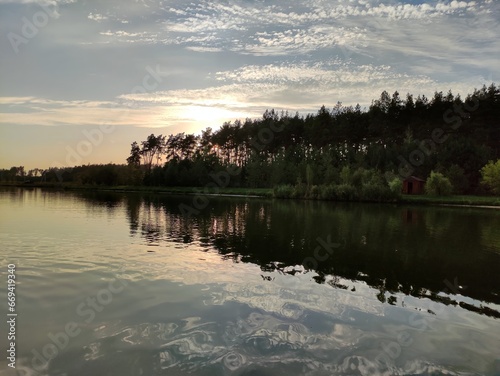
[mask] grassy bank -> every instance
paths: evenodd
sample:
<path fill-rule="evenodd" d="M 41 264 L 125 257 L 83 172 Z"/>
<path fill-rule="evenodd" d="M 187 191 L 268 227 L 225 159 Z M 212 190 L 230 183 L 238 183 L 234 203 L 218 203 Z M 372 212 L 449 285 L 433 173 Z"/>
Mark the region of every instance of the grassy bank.
<path fill-rule="evenodd" d="M 400 203 L 413 204 L 440 205 L 452 205 L 475 206 L 500 206 L 500 197 L 496 196 L 481 196 L 463 195 L 441 196 L 413 195 L 403 195 L 399 201 Z"/>
<path fill-rule="evenodd" d="M 120 192 L 138 192 L 153 193 L 176 194 L 197 194 L 200 192 L 205 194 L 222 195 L 247 196 L 272 197 L 272 189 L 262 188 L 245 188 L 231 187 L 223 188 L 185 187 L 156 187 L 134 186 L 117 186 L 115 187 L 102 187 L 104 188 L 97 187 L 92 189 Z"/>
<path fill-rule="evenodd" d="M 83 185 L 48 183 L 25 184 L 13 183 L 0 183 L 0 186 L 30 188 L 34 187 L 55 189 L 72 190 L 102 191 L 119 192 L 137 192 L 167 194 L 196 194 L 201 191 L 205 193 L 232 196 L 243 196 L 250 197 L 254 196 L 270 198 L 280 198 L 273 194 L 273 189 L 269 188 L 236 188 L 231 187 L 223 188 L 213 188 L 207 189 L 199 187 L 161 187 L 139 186 L 101 186 Z M 500 197 L 496 196 L 481 196 L 463 195 L 441 196 L 415 195 L 402 195 L 392 203 L 418 205 L 445 205 L 468 206 L 491 206 L 500 207 Z M 365 200 L 354 200 L 364 202 Z M 300 198 L 291 198 L 294 199 L 302 199 Z"/>
<path fill-rule="evenodd" d="M 272 197 L 272 189 L 266 188 L 243 188 L 235 187 L 217 188 L 213 187 L 209 188 L 199 187 L 167 187 L 145 186 L 115 186 L 93 185 L 81 185 L 65 183 L 40 183 L 30 184 L 8 183 L 0 183 L 0 186 L 9 187 L 36 188 L 43 188 L 69 190 L 103 191 L 114 192 L 135 192 L 150 193 L 173 194 L 196 194 L 200 192 L 207 194 L 220 195 L 249 196 Z"/>

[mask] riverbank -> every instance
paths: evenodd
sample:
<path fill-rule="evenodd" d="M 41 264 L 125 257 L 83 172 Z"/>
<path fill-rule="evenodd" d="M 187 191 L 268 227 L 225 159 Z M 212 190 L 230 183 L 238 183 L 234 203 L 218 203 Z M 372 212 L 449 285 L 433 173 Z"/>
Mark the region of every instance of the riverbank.
<path fill-rule="evenodd" d="M 199 187 L 166 187 L 144 186 L 111 186 L 79 185 L 64 183 L 65 184 L 53 183 L 38 183 L 30 184 L 8 183 L 0 183 L 0 187 L 42 188 L 52 189 L 69 190 L 99 191 L 127 193 L 128 192 L 166 194 L 198 194 L 200 193 L 210 195 L 230 196 L 241 197 L 258 197 L 273 198 L 273 190 L 268 188 L 247 188 L 231 187 L 223 188 L 213 187 L 209 188 Z"/>
<path fill-rule="evenodd" d="M 464 195 L 442 196 L 412 195 L 403 195 L 399 202 L 401 203 L 410 204 L 435 205 L 442 206 L 471 207 L 471 206 L 478 207 L 491 207 L 500 208 L 500 197 L 496 196 L 482 196 Z"/>
<path fill-rule="evenodd" d="M 188 187 L 161 187 L 139 186 L 97 186 L 68 184 L 48 183 L 22 184 L 15 183 L 0 183 L 0 187 L 43 188 L 69 190 L 101 191 L 127 193 L 128 192 L 149 193 L 162 194 L 186 194 L 186 195 L 202 193 L 208 195 L 235 197 L 250 197 L 273 198 L 273 189 L 269 188 L 244 188 L 236 187 L 218 188 Z M 480 196 L 464 195 L 442 196 L 412 195 L 403 195 L 392 203 L 400 204 L 423 205 L 465 207 L 479 207 L 500 209 L 500 197 L 496 196 Z"/>

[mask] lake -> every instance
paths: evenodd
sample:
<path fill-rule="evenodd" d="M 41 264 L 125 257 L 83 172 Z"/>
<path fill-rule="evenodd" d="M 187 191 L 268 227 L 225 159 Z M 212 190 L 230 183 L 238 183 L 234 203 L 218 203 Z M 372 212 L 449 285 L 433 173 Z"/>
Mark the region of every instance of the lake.
<path fill-rule="evenodd" d="M 178 196 L 9 188 L 0 190 L 0 236 L 2 267 L 0 296 L 2 316 L 0 375 L 397 375 L 500 375 L 500 210 L 276 200 L 249 198 Z M 16 370 L 7 366 L 7 277 L 9 264 L 15 264 L 16 286 Z"/>

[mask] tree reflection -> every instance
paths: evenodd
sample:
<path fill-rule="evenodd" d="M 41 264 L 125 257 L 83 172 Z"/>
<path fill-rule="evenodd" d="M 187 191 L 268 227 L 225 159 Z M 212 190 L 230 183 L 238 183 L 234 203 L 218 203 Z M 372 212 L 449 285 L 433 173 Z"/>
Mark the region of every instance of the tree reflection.
<path fill-rule="evenodd" d="M 314 270 L 318 275 L 315 279 L 318 283 L 327 283 L 335 288 L 349 288 L 336 278 L 354 281 L 363 281 L 378 291 L 377 297 L 381 302 L 396 303 L 396 298 L 390 294 L 402 293 L 420 298 L 424 297 L 443 302 L 438 293 L 446 291 L 445 279 L 451 281 L 457 278 L 464 287 L 459 294 L 481 301 L 500 304 L 500 288 L 497 277 L 500 264 L 500 224 L 499 213 L 474 210 L 423 207 L 413 208 L 373 204 L 342 204 L 308 201 L 292 201 L 220 198 L 211 197 L 208 207 L 195 216 L 182 215 L 179 204 L 191 205 L 193 196 L 122 195 L 129 222 L 131 236 L 144 238 L 149 245 L 159 245 L 163 242 L 191 243 L 203 249 L 216 250 L 224 259 L 258 264 L 263 272 L 277 271 L 292 274 L 300 271 L 292 266 L 302 265 L 306 257 L 313 257 L 319 238 L 330 237 L 342 245 L 325 259 L 318 262 Z M 483 309 L 483 313 L 500 317 L 498 311 Z M 468 310 L 473 308 L 453 301 L 449 304 L 459 304 Z"/>

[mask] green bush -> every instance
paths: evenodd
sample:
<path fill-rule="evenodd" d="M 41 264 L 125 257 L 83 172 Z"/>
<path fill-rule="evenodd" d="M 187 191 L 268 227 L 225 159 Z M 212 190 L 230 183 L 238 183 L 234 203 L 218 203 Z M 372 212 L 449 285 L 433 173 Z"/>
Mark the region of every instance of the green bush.
<path fill-rule="evenodd" d="M 307 193 L 307 186 L 305 185 L 306 184 L 300 183 L 295 186 L 295 187 L 292 194 L 292 198 L 305 198 Z"/>
<path fill-rule="evenodd" d="M 320 198 L 323 200 L 337 200 L 337 193 L 336 186 L 334 185 L 324 185 L 320 186 Z"/>
<path fill-rule="evenodd" d="M 295 186 L 287 185 L 282 185 L 276 186 L 273 190 L 273 196 L 277 198 L 302 198 L 341 201 L 367 201 L 386 202 L 393 201 L 400 197 L 402 182 L 398 179 L 394 179 L 390 186 L 386 181 L 382 174 L 376 171 L 358 169 L 355 173 L 363 179 L 363 184 L 358 188 L 351 184 L 337 184 L 312 185 L 309 187 L 299 180 Z M 348 170 L 344 168 L 344 173 Z"/>
<path fill-rule="evenodd" d="M 389 188 L 392 193 L 395 197 L 399 197 L 401 195 L 403 184 L 402 186 L 402 181 L 398 178 L 393 178 L 389 183 Z"/>
<path fill-rule="evenodd" d="M 338 200 L 347 201 L 353 201 L 358 199 L 359 197 L 356 190 L 352 185 L 346 184 L 341 184 L 336 186 L 335 185 L 336 196 Z"/>
<path fill-rule="evenodd" d="M 307 193 L 307 198 L 312 199 L 319 199 L 320 197 L 320 191 L 319 186 L 315 185 L 312 185 L 309 189 Z"/>
<path fill-rule="evenodd" d="M 273 196 L 277 198 L 281 198 L 288 199 L 293 197 L 294 193 L 294 187 L 290 185 L 280 185 L 273 188 Z"/>
<path fill-rule="evenodd" d="M 500 194 L 500 159 L 495 162 L 491 161 L 481 169 L 482 180 L 481 181 L 482 185 L 488 188 L 495 194 Z"/>
<path fill-rule="evenodd" d="M 451 194 L 452 190 L 452 186 L 450 180 L 442 174 L 438 172 L 431 171 L 430 175 L 426 182 L 425 190 L 428 195 L 441 196 L 446 196 Z"/>
<path fill-rule="evenodd" d="M 361 192 L 361 200 L 382 202 L 383 201 L 391 201 L 398 197 L 392 191 L 388 186 L 376 185 L 368 184 L 363 186 Z"/>

